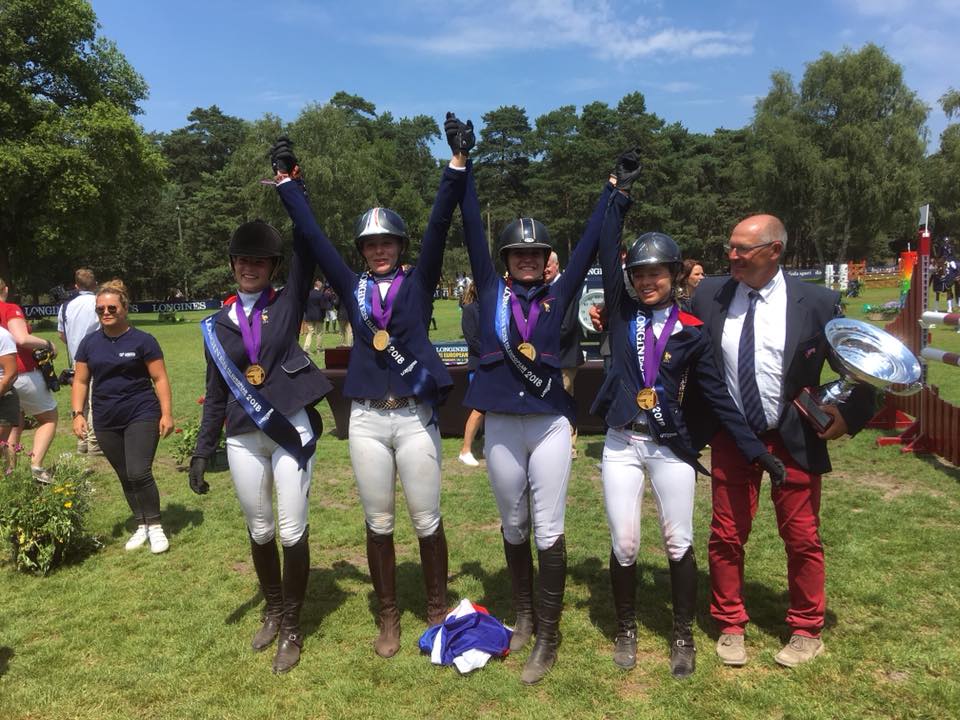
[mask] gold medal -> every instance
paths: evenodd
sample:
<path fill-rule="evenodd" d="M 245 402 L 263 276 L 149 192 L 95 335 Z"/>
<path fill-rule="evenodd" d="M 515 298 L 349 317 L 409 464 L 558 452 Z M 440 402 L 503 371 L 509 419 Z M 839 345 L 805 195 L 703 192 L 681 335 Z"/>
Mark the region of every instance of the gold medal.
<path fill-rule="evenodd" d="M 245 374 L 246 379 L 254 386 L 259 387 L 264 383 L 266 375 L 265 371 L 261 365 L 257 364 L 252 364 L 246 369 Z"/>
<path fill-rule="evenodd" d="M 652 410 L 657 404 L 658 400 L 656 392 L 653 388 L 645 387 L 639 391 L 636 397 L 637 405 L 644 410 Z"/>
<path fill-rule="evenodd" d="M 374 334 L 372 343 L 374 348 L 378 351 L 383 351 L 389 346 L 390 334 L 385 330 L 380 329 Z"/>
<path fill-rule="evenodd" d="M 527 342 L 523 342 L 517 348 L 519 352 L 533 362 L 537 356 L 537 352 L 535 348 L 531 343 Z"/>

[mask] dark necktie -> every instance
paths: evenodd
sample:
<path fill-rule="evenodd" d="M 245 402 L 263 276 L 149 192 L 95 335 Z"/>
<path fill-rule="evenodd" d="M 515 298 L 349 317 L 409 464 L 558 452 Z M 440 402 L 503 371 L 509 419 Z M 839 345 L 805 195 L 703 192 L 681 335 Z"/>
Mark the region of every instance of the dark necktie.
<path fill-rule="evenodd" d="M 755 364 L 754 321 L 756 303 L 760 296 L 757 291 L 749 291 L 749 307 L 745 316 L 740 338 L 738 360 L 738 379 L 744 414 L 749 425 L 755 432 L 759 433 L 767 431 L 767 425 L 756 377 Z"/>

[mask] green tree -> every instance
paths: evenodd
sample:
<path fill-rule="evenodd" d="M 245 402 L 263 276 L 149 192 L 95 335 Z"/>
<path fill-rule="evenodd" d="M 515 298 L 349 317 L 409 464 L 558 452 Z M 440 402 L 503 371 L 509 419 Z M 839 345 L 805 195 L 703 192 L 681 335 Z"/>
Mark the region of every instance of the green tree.
<path fill-rule="evenodd" d="M 924 198 L 932 204 L 937 237 L 946 235 L 954 237 L 960 234 L 960 122 L 951 122 L 941 134 L 939 150 L 927 158 L 925 165 L 924 180 Z M 960 119 L 960 92 L 952 88 L 940 98 L 940 106 L 949 120 Z"/>

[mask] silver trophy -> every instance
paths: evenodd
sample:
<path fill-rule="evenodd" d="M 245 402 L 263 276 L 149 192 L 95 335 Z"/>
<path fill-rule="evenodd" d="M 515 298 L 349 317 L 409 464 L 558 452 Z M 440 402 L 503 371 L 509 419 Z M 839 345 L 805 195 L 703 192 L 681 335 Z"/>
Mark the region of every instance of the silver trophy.
<path fill-rule="evenodd" d="M 824 432 L 832 422 L 832 417 L 819 408 L 823 405 L 836 405 L 846 400 L 856 385 L 865 384 L 899 395 L 912 395 L 921 389 L 921 366 L 915 355 L 893 335 L 866 322 L 838 317 L 825 325 L 825 336 L 834 356 L 842 367 L 840 379 L 815 388 L 805 388 L 793 402 L 818 432 Z"/>

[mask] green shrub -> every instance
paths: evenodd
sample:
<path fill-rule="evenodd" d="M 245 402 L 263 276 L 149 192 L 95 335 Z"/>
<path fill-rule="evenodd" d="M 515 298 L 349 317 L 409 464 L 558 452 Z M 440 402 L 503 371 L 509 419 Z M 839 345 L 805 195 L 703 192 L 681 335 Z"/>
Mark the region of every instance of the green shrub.
<path fill-rule="evenodd" d="M 10 550 L 12 562 L 18 570 L 44 575 L 73 555 L 80 554 L 98 546 L 98 541 L 85 530 L 85 521 L 89 508 L 93 489 L 86 477 L 89 472 L 83 461 L 71 454 L 63 454 L 52 468 L 53 484 L 41 485 L 33 479 L 28 457 L 20 457 L 16 468 L 0 479 L 0 543 Z"/>

